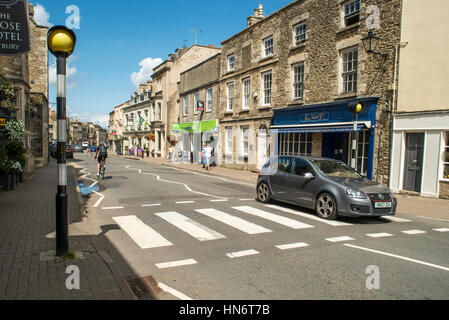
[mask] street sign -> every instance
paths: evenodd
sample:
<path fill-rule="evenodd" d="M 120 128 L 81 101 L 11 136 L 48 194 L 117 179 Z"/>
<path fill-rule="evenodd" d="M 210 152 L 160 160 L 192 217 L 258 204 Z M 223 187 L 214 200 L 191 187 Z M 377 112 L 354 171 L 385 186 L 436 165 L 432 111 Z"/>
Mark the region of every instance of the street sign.
<path fill-rule="evenodd" d="M 197 104 L 197 110 L 200 111 L 204 111 L 205 109 L 205 105 L 204 101 L 198 101 Z"/>
<path fill-rule="evenodd" d="M 10 55 L 28 52 L 30 48 L 28 18 L 26 4 L 26 0 L 0 0 L 0 55 Z"/>

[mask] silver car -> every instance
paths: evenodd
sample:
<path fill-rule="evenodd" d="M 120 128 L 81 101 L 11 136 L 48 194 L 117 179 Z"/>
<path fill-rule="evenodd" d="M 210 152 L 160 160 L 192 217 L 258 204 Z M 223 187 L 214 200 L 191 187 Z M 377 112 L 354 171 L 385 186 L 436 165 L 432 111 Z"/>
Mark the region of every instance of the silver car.
<path fill-rule="evenodd" d="M 260 172 L 257 184 L 257 196 L 259 201 L 265 203 L 275 200 L 294 204 L 315 210 L 318 216 L 325 219 L 335 219 L 339 216 L 374 217 L 389 215 L 395 215 L 397 202 L 389 188 L 366 178 L 343 162 L 337 160 L 325 158 L 297 156 L 279 156 L 270 158 Z"/>

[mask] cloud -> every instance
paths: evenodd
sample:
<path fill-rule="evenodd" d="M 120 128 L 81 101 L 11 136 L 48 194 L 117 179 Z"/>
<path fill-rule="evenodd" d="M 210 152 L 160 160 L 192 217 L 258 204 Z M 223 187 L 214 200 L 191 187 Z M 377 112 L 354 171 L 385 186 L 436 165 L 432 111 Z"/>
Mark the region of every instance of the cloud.
<path fill-rule="evenodd" d="M 69 115 L 73 120 L 78 119 L 83 122 L 92 122 L 95 124 L 99 125 L 104 129 L 108 130 L 109 120 L 109 114 L 105 113 L 95 112 L 85 111 L 81 111 L 83 112 L 69 114 Z M 69 106 L 67 109 L 70 110 Z"/>
<path fill-rule="evenodd" d="M 53 26 L 54 25 L 49 22 L 50 16 L 50 15 L 43 6 L 37 3 L 34 7 L 34 21 L 39 25 L 49 27 Z"/>
<path fill-rule="evenodd" d="M 150 80 L 153 73 L 153 68 L 157 66 L 163 62 L 164 61 L 160 58 L 153 58 L 149 57 L 139 62 L 140 68 L 139 72 L 133 72 L 130 77 L 135 89 L 137 89 L 141 83 L 145 83 L 149 80 Z"/>
<path fill-rule="evenodd" d="M 77 59 L 70 57 L 67 61 L 66 75 L 67 79 L 67 88 L 72 89 L 70 88 L 74 88 L 77 84 L 76 77 L 75 77 L 77 73 L 77 67 L 72 65 L 72 62 Z M 53 61 L 49 68 L 48 73 L 49 71 L 49 84 L 52 85 L 56 85 L 57 81 L 56 66 L 56 61 Z"/>

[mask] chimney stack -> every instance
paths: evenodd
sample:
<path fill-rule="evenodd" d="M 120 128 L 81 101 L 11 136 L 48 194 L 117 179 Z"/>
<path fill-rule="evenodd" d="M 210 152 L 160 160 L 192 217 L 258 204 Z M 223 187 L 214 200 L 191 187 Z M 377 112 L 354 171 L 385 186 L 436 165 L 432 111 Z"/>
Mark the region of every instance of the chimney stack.
<path fill-rule="evenodd" d="M 249 27 L 256 23 L 264 18 L 263 8 L 263 4 L 259 4 L 259 7 L 255 9 L 254 10 L 254 16 L 249 16 L 247 19 L 247 27 Z"/>

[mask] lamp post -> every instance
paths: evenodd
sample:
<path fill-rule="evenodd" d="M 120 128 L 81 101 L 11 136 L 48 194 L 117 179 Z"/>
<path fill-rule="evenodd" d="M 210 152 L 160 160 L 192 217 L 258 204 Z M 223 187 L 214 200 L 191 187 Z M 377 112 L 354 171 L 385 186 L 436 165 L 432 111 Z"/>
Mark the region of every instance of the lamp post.
<path fill-rule="evenodd" d="M 379 37 L 375 36 L 375 35 L 372 30 L 369 30 L 367 36 L 361 39 L 365 50 L 367 53 L 371 53 L 376 55 L 380 55 L 384 57 L 384 58 L 388 57 L 388 53 L 381 53 L 376 51 L 377 46 L 380 39 Z"/>
<path fill-rule="evenodd" d="M 68 235 L 68 222 L 67 199 L 67 177 L 66 154 L 67 131 L 66 112 L 66 59 L 73 53 L 76 43 L 76 36 L 74 32 L 64 26 L 54 26 L 48 32 L 47 38 L 48 48 L 52 54 L 56 57 L 57 61 L 57 152 L 58 174 L 59 178 L 56 197 L 56 256 L 62 256 L 69 250 Z"/>
<path fill-rule="evenodd" d="M 350 103 L 348 106 L 349 111 L 353 113 L 354 114 L 353 131 L 352 147 L 351 156 L 351 167 L 355 169 L 356 169 L 356 151 L 357 147 L 358 129 L 358 115 L 363 109 L 363 104 L 359 102 L 355 102 L 357 103 Z"/>

